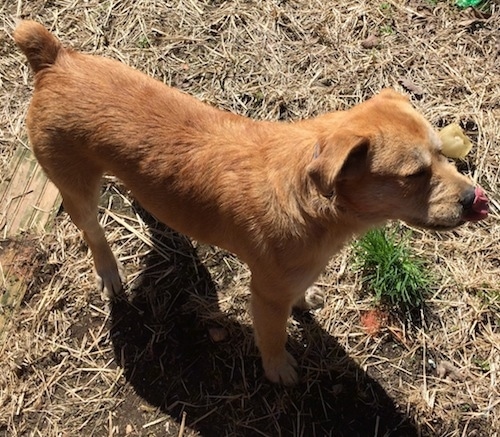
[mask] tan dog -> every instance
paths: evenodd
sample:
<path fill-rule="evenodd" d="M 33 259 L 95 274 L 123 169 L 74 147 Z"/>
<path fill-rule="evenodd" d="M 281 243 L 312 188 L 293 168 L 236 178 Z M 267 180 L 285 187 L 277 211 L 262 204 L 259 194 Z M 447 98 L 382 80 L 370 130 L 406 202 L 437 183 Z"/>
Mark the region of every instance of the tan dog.
<path fill-rule="evenodd" d="M 78 53 L 63 47 L 52 34 L 36 22 L 22 21 L 13 36 L 35 72 L 35 89 L 27 120 L 30 141 L 37 159 L 63 196 L 65 208 L 91 248 L 100 284 L 111 296 L 121 290 L 122 284 L 118 266 L 96 217 L 102 174 L 108 172 L 120 178 L 145 208 L 167 225 L 198 240 L 222 247 L 238 255 L 251 268 L 251 303 L 256 340 L 261 353 L 266 376 L 272 381 L 290 384 L 297 380 L 296 362 L 286 351 L 286 323 L 293 306 L 307 308 L 306 292 L 332 256 L 352 236 L 391 219 L 399 219 L 413 225 L 434 229 L 452 229 L 468 220 L 480 220 L 488 214 L 487 200 L 481 189 L 477 188 L 440 154 L 440 142 L 429 123 L 414 110 L 406 98 L 391 90 L 382 91 L 379 95 L 347 111 L 333 113 L 294 123 L 256 121 L 216 109 L 113 60 Z"/>

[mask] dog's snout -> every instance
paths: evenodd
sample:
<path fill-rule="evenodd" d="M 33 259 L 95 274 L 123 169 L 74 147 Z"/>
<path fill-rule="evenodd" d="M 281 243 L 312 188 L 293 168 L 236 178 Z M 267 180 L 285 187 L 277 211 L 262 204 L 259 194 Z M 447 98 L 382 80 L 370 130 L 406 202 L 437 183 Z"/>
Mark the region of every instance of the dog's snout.
<path fill-rule="evenodd" d="M 470 187 L 465 191 L 463 192 L 461 198 L 460 197 L 460 202 L 465 210 L 471 210 L 473 206 L 476 195 L 474 187 Z"/>

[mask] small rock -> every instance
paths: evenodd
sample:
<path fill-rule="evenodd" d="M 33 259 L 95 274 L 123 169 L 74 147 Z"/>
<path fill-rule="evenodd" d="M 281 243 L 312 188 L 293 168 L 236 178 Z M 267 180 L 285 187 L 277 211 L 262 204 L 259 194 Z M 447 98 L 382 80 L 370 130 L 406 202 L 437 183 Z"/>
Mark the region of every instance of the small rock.
<path fill-rule="evenodd" d="M 366 39 L 361 42 L 361 44 L 362 48 L 367 49 L 369 49 L 374 48 L 378 46 L 380 42 L 380 40 L 377 36 L 373 35 L 369 35 Z"/>
<path fill-rule="evenodd" d="M 436 372 L 439 378 L 444 378 L 448 376 L 453 380 L 464 381 L 465 378 L 461 371 L 451 363 L 447 361 L 441 361 L 437 367 Z"/>
<path fill-rule="evenodd" d="M 214 328 L 209 328 L 209 335 L 211 340 L 215 343 L 221 342 L 227 339 L 228 335 L 228 333 L 226 329 L 217 327 L 212 327 Z"/>

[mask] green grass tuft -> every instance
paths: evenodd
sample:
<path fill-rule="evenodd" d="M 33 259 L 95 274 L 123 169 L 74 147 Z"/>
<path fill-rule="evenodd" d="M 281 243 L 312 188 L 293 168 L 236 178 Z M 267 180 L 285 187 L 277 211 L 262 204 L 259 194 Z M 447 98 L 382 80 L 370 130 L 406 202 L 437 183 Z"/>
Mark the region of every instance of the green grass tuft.
<path fill-rule="evenodd" d="M 429 290 L 431 282 L 430 277 L 423 260 L 416 257 L 412 252 L 408 242 L 410 234 L 406 233 L 401 237 L 395 229 L 377 229 L 369 232 L 361 239 L 354 244 L 355 264 L 356 268 L 362 272 L 362 282 L 368 289 L 374 293 L 377 302 L 401 307 L 407 310 L 420 306 Z"/>

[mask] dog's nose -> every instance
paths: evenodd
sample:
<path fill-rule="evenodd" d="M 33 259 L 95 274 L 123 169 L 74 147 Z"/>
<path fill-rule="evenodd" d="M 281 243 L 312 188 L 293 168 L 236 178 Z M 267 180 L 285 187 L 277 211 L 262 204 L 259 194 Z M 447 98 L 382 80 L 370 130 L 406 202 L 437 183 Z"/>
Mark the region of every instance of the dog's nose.
<path fill-rule="evenodd" d="M 470 210 L 472 209 L 476 195 L 475 189 L 474 187 L 470 187 L 463 193 L 460 199 L 460 203 L 461 203 L 465 211 Z"/>
<path fill-rule="evenodd" d="M 489 211 L 489 202 L 487 197 L 484 191 L 480 186 L 468 188 L 461 196 L 460 201 L 463 207 L 463 218 L 467 221 L 477 221 L 485 219 L 488 215 Z"/>

